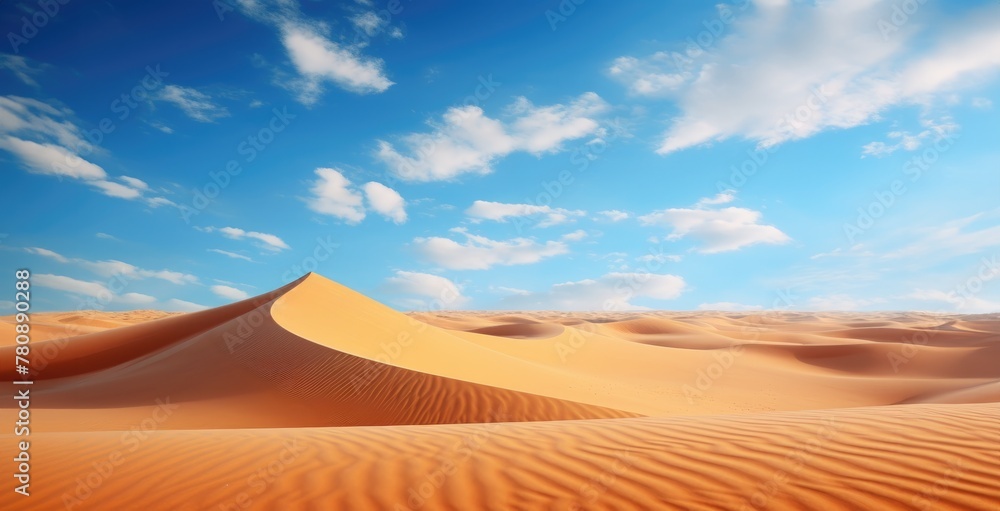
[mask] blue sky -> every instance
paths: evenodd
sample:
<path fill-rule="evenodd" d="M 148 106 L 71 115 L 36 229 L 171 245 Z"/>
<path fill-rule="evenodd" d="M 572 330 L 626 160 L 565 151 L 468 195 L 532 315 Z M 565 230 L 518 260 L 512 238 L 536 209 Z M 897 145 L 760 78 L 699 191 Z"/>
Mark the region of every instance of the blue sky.
<path fill-rule="evenodd" d="M 754 1 L 723 4 L 680 2 L 332 2 L 285 0 L 195 2 L 13 2 L 0 15 L 5 41 L 0 49 L 0 198 L 9 211 L 0 230 L 1 267 L 32 269 L 35 310 L 106 309 L 196 310 L 259 294 L 313 270 L 399 309 L 668 309 L 927 310 L 971 313 L 1000 310 L 1000 162 L 999 139 L 1000 6 L 995 2 Z M 14 304 L 0 300 L 0 313 Z"/>

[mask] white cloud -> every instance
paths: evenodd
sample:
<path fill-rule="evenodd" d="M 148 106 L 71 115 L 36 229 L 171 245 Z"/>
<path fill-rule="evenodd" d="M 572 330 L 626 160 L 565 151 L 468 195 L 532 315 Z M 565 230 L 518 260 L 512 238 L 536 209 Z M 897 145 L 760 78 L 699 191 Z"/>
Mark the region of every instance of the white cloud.
<path fill-rule="evenodd" d="M 46 249 L 37 247 L 25 248 L 26 252 L 50 258 L 55 260 L 61 263 L 68 263 L 69 259 L 53 251 Z"/>
<path fill-rule="evenodd" d="M 812 297 L 807 300 L 807 307 L 812 310 L 829 311 L 853 311 L 873 304 L 882 303 L 881 299 L 857 299 L 845 294 L 832 294 L 834 295 Z"/>
<path fill-rule="evenodd" d="M 407 215 L 405 209 L 405 201 L 398 192 L 380 183 L 374 182 L 368 182 L 363 187 L 369 206 L 373 210 L 397 224 L 405 223 L 407 219 Z"/>
<path fill-rule="evenodd" d="M 556 284 L 548 291 L 539 293 L 517 294 L 503 298 L 502 306 L 518 309 L 582 310 L 599 311 L 641 310 L 647 308 L 632 303 L 633 299 L 642 298 L 660 300 L 671 300 L 681 295 L 685 288 L 685 280 L 677 275 L 645 273 L 625 273 L 617 272 L 607 274 L 597 279 L 590 279 Z"/>
<path fill-rule="evenodd" d="M 383 92 L 394 83 L 385 76 L 382 59 L 364 56 L 356 49 L 341 46 L 326 37 L 313 26 L 297 22 L 286 22 L 281 25 L 282 41 L 294 66 L 302 77 L 299 99 L 305 104 L 315 103 L 322 91 L 322 82 L 329 81 L 346 90 L 361 94 Z"/>
<path fill-rule="evenodd" d="M 716 253 L 735 250 L 758 243 L 781 244 L 788 242 L 790 238 L 776 227 L 759 223 L 762 213 L 744 208 L 728 207 L 720 209 L 711 209 L 703 206 L 707 204 L 720 204 L 732 200 L 731 194 L 719 194 L 715 198 L 699 200 L 695 208 L 673 208 L 661 210 L 639 217 L 640 222 L 645 225 L 669 226 L 672 230 L 666 240 L 676 240 L 689 236 L 701 242 L 702 246 L 697 251 L 704 253 Z"/>
<path fill-rule="evenodd" d="M 216 295 L 233 301 L 244 300 L 250 296 L 244 291 L 230 286 L 222 285 L 214 285 L 209 288 Z"/>
<path fill-rule="evenodd" d="M 203 305 L 178 299 L 170 299 L 165 302 L 166 306 L 164 310 L 170 311 L 189 312 L 195 312 L 207 309 L 209 308 Z"/>
<path fill-rule="evenodd" d="M 749 305 L 731 302 L 716 302 L 714 303 L 703 303 L 698 306 L 698 310 L 713 311 L 756 311 L 763 310 L 763 307 L 758 305 Z"/>
<path fill-rule="evenodd" d="M 219 249 L 208 249 L 209 252 L 212 252 L 227 256 L 228 257 L 236 259 L 240 259 L 252 262 L 254 261 L 250 257 L 236 253 Z"/>
<path fill-rule="evenodd" d="M 668 262 L 679 262 L 682 260 L 682 256 L 678 255 L 658 253 L 656 254 L 647 254 L 636 258 L 637 261 L 647 263 L 657 263 L 662 264 Z"/>
<path fill-rule="evenodd" d="M 563 235 L 561 238 L 564 241 L 576 242 L 585 239 L 588 235 L 587 231 L 580 229 L 571 232 Z"/>
<path fill-rule="evenodd" d="M 386 279 L 385 286 L 390 293 L 413 296 L 404 302 L 409 306 L 424 308 L 433 305 L 434 309 L 449 308 L 459 308 L 468 302 L 469 298 L 462 295 L 461 288 L 453 282 L 447 278 L 431 274 L 405 271 L 396 271 L 395 276 Z"/>
<path fill-rule="evenodd" d="M 166 85 L 157 92 L 154 99 L 160 101 L 171 103 L 178 107 L 189 117 L 199 122 L 208 123 L 214 122 L 218 119 L 230 115 L 227 109 L 213 102 L 210 96 L 193 88 L 174 85 Z"/>
<path fill-rule="evenodd" d="M 362 200 L 362 195 L 353 189 L 349 180 L 337 169 L 329 168 L 317 168 L 315 172 L 318 178 L 312 185 L 310 191 L 313 195 L 306 200 L 308 208 L 316 212 L 340 218 L 350 224 L 357 224 L 365 218 L 365 211 Z"/>
<path fill-rule="evenodd" d="M 104 277 L 110 277 L 116 275 L 136 275 L 138 268 L 130 264 L 115 260 L 97 261 L 89 261 L 81 259 L 74 259 L 73 261 L 91 272 Z"/>
<path fill-rule="evenodd" d="M 119 183 L 103 180 L 94 180 L 87 183 L 101 190 L 106 195 L 119 198 L 128 199 L 134 199 L 138 198 L 142 195 L 141 191 Z"/>
<path fill-rule="evenodd" d="M 933 141 L 950 138 L 953 133 L 957 131 L 958 125 L 948 119 L 941 123 L 925 119 L 920 122 L 924 129 L 915 134 L 905 131 L 895 131 L 888 133 L 888 138 L 896 142 L 888 143 L 881 141 L 874 141 L 862 147 L 862 156 L 872 156 L 879 157 L 887 155 L 901 149 L 908 151 L 914 151 L 920 148 L 928 140 Z"/>
<path fill-rule="evenodd" d="M 137 273 L 138 276 L 144 278 L 156 278 L 180 285 L 191 283 L 197 283 L 198 281 L 197 276 L 169 270 L 162 270 L 156 271 L 139 269 Z"/>
<path fill-rule="evenodd" d="M 137 178 L 122 175 L 117 178 L 130 187 L 137 190 L 149 190 L 148 184 L 144 181 Z"/>
<path fill-rule="evenodd" d="M 982 97 L 976 97 L 971 100 L 970 104 L 975 108 L 979 109 L 986 110 L 990 109 L 993 105 L 993 103 L 990 99 Z"/>
<path fill-rule="evenodd" d="M 607 109 L 607 104 L 596 94 L 588 91 L 567 105 L 560 104 L 537 107 L 521 96 L 506 110 L 504 120 L 487 117 L 479 106 L 452 107 L 445 112 L 441 123 L 431 123 L 432 130 L 427 133 L 411 133 L 402 137 L 402 142 L 410 154 L 400 153 L 393 144 L 380 140 L 377 155 L 399 178 L 414 181 L 436 181 L 453 179 L 466 173 L 489 174 L 496 160 L 516 151 L 523 151 L 537 155 L 560 151 L 564 142 L 599 133 L 601 127 L 595 117 Z"/>
<path fill-rule="evenodd" d="M 204 232 L 218 232 L 231 239 L 241 240 L 246 239 L 252 239 L 261 242 L 261 247 L 272 251 L 278 251 L 290 248 L 282 239 L 275 235 L 271 234 L 253 231 L 247 231 L 239 228 L 231 227 L 216 228 L 214 227 L 200 228 Z"/>
<path fill-rule="evenodd" d="M 904 297 L 918 300 L 938 302 L 950 305 L 952 310 L 956 312 L 967 313 L 981 313 L 1000 312 L 1000 302 L 992 301 L 968 294 L 964 296 L 954 292 L 947 292 L 936 290 L 918 289 Z"/>
<path fill-rule="evenodd" d="M 7 54 L 0 54 L 0 68 L 7 69 L 25 84 L 31 86 L 37 86 L 38 84 L 32 76 L 38 73 L 41 69 L 30 66 L 26 57 Z"/>
<path fill-rule="evenodd" d="M 101 151 L 84 140 L 81 129 L 67 119 L 73 113 L 67 109 L 60 109 L 37 100 L 13 96 L 0 97 L 0 149 L 8 151 L 19 159 L 23 167 L 30 172 L 34 173 L 78 180 L 93 187 L 108 196 L 131 200 L 141 198 L 149 188 L 145 182 L 129 176 L 118 176 L 124 184 L 110 181 L 107 171 L 82 157 Z M 152 201 L 159 198 L 151 198 L 146 201 Z"/>
<path fill-rule="evenodd" d="M 377 13 L 370 11 L 351 16 L 350 20 L 355 27 L 369 36 L 375 35 L 382 29 L 385 24 L 385 19 L 381 18 Z"/>
<path fill-rule="evenodd" d="M 99 232 L 95 234 L 96 238 L 111 240 L 120 241 L 114 236 L 106 233 L 100 232 Z"/>
<path fill-rule="evenodd" d="M 40 143 L 9 136 L 2 136 L 0 140 L 0 148 L 12 153 L 22 161 L 25 167 L 34 173 L 52 175 L 85 180 L 103 180 L 107 175 L 103 168 L 80 158 L 79 156 L 58 145 L 47 143 Z"/>
<path fill-rule="evenodd" d="M 80 295 L 88 296 L 96 298 L 106 299 L 115 296 L 109 289 L 99 282 L 85 281 L 79 280 L 64 276 L 49 274 L 34 274 L 32 277 L 32 283 L 38 286 L 50 288 Z"/>
<path fill-rule="evenodd" d="M 456 270 L 487 269 L 496 265 L 508 266 L 513 265 L 533 264 L 547 258 L 567 253 L 568 247 L 562 241 L 548 241 L 542 244 L 528 238 L 517 238 L 505 241 L 497 241 L 469 233 L 463 228 L 455 228 L 451 230 L 466 237 L 464 244 L 447 238 L 436 237 L 415 239 L 414 243 L 418 252 L 426 259 L 445 268 Z"/>
<path fill-rule="evenodd" d="M 527 204 L 518 204 L 494 202 L 477 200 L 464 212 L 476 222 L 483 220 L 489 220 L 504 222 L 511 218 L 538 216 L 544 217 L 538 223 L 538 227 L 547 227 L 568 222 L 571 218 L 585 215 L 586 211 L 572 210 Z"/>
<path fill-rule="evenodd" d="M 735 192 L 728 190 L 729 191 L 721 192 L 712 198 L 702 198 L 696 203 L 696 207 L 725 204 L 732 202 L 735 198 Z"/>
<path fill-rule="evenodd" d="M 345 90 L 361 94 L 383 92 L 394 84 L 385 74 L 383 60 L 361 53 L 368 41 L 356 41 L 352 46 L 335 42 L 336 37 L 331 37 L 329 25 L 321 21 L 313 21 L 302 15 L 298 0 L 240 0 L 239 5 L 243 13 L 263 23 L 273 26 L 278 31 L 282 43 L 292 64 L 299 75 L 298 79 L 289 79 L 279 76 L 280 82 L 296 92 L 299 102 L 308 105 L 314 104 L 323 92 L 324 82 L 330 82 Z M 370 19 L 361 19 L 362 23 L 372 24 Z"/>
<path fill-rule="evenodd" d="M 616 58 L 608 69 L 608 74 L 612 77 L 626 85 L 631 94 L 645 96 L 658 96 L 677 90 L 692 78 L 692 74 L 679 68 L 675 65 L 680 61 L 668 52 L 658 52 L 644 59 L 627 56 Z"/>
<path fill-rule="evenodd" d="M 673 118 L 658 150 L 662 154 L 735 136 L 756 141 L 762 148 L 807 137 L 825 130 L 855 127 L 875 120 L 886 110 L 897 105 L 929 103 L 980 81 L 984 74 L 1000 68 L 1000 31 L 996 31 L 1000 10 L 994 6 L 983 8 L 962 20 L 930 19 L 931 9 L 920 10 L 899 30 L 884 34 L 885 25 L 877 22 L 889 15 L 884 3 L 868 0 L 844 0 L 823 2 L 782 2 L 738 16 L 727 35 L 694 61 L 678 66 L 662 52 L 647 58 L 623 57 L 613 62 L 608 73 L 625 81 L 634 94 L 666 94 L 676 99 L 680 113 Z"/>
<path fill-rule="evenodd" d="M 883 256 L 889 259 L 920 256 L 926 260 L 932 257 L 951 257 L 977 253 L 988 248 L 1000 246 L 1000 225 L 994 225 L 996 214 L 981 213 L 951 221 L 942 225 L 922 227 L 907 237 L 916 240 Z"/>
<path fill-rule="evenodd" d="M 193 275 L 170 270 L 149 270 L 139 268 L 131 264 L 116 260 L 91 261 L 79 258 L 67 258 L 53 251 L 38 247 L 24 248 L 26 252 L 51 258 L 61 263 L 73 263 L 93 273 L 106 278 L 121 275 L 136 279 L 149 278 L 154 278 L 180 285 L 198 282 L 198 278 Z"/>
<path fill-rule="evenodd" d="M 629 213 L 623 211 L 617 210 L 607 210 L 603 211 L 599 211 L 598 214 L 602 216 L 606 219 L 612 222 L 617 222 L 625 220 L 629 218 Z"/>
<path fill-rule="evenodd" d="M 152 296 L 139 293 L 130 292 L 116 297 L 116 301 L 121 303 L 133 305 L 150 304 L 156 302 L 156 298 Z"/>

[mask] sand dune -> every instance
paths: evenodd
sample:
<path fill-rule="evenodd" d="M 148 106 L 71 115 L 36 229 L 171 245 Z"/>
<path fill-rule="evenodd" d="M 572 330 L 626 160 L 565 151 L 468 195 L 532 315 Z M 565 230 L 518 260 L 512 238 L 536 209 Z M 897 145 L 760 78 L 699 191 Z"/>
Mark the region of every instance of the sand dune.
<path fill-rule="evenodd" d="M 219 308 L 188 314 L 71 312 L 34 315 L 32 410 L 33 509 L 878 509 L 995 509 L 1000 496 L 1000 317 L 904 313 L 690 313 L 445 312 L 402 314 L 322 277 L 312 274 L 272 292 Z M 13 381 L 13 345 L 0 345 L 0 376 Z M 16 410 L 10 399 L 0 402 L 0 421 L 15 422 Z M 18 437 L 0 434 L 0 455 L 10 456 Z M 1 508 L 22 509 L 19 495 L 0 493 Z M 13 318 L 0 318 L 0 330 L 13 333 Z"/>

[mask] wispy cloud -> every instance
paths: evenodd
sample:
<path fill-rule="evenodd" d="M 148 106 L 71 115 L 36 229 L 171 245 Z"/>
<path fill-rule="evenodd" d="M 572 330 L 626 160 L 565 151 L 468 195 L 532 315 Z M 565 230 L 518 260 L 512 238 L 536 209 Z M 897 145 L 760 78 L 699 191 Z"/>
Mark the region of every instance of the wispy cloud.
<path fill-rule="evenodd" d="M 464 212 L 476 223 L 483 220 L 490 220 L 500 222 L 505 222 L 510 219 L 517 219 L 527 217 L 541 217 L 537 222 L 537 227 L 547 227 L 562 224 L 572 221 L 574 217 L 584 216 L 587 212 L 580 210 L 570 210 L 540 205 L 509 203 L 504 203 L 477 200 Z"/>
<path fill-rule="evenodd" d="M 155 94 L 155 100 L 173 104 L 180 109 L 189 117 L 199 122 L 208 123 L 214 122 L 219 119 L 230 115 L 226 108 L 213 102 L 211 97 L 207 94 L 194 88 L 175 85 L 166 85 Z"/>
<path fill-rule="evenodd" d="M 484 270 L 498 265 L 503 266 L 533 264 L 547 258 L 568 253 L 568 247 L 563 241 L 549 241 L 542 243 L 526 238 L 515 238 L 510 240 L 500 241 L 472 234 L 463 228 L 455 228 L 451 231 L 465 237 L 464 244 L 448 238 L 436 237 L 414 239 L 414 244 L 418 252 L 429 261 L 442 267 L 455 270 Z"/>
<path fill-rule="evenodd" d="M 236 240 L 250 239 L 259 242 L 259 246 L 267 250 L 276 252 L 290 248 L 281 238 L 273 234 L 254 231 L 248 231 L 234 227 L 224 227 L 220 228 L 212 227 L 199 228 L 200 231 L 212 233 L 217 232 L 228 238 Z"/>
<path fill-rule="evenodd" d="M 557 284 L 542 292 L 516 293 L 503 299 L 501 303 L 504 307 L 515 309 L 548 310 L 601 311 L 641 310 L 649 308 L 633 303 L 635 299 L 671 300 L 680 296 L 687 287 L 683 277 L 666 274 L 615 272 L 606 274 L 596 279 L 588 279 Z"/>

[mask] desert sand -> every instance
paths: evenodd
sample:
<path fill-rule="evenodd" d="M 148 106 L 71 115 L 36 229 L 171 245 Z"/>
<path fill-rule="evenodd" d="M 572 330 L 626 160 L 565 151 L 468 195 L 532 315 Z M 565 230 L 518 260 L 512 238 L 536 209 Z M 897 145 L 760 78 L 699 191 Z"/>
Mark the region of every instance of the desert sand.
<path fill-rule="evenodd" d="M 323 277 L 311 274 L 268 294 L 198 313 L 172 314 L 154 311 L 45 313 L 32 315 L 31 497 L 14 494 L 11 477 L 0 497 L 1 509 L 195 510 L 298 509 L 336 510 L 807 509 L 811 510 L 1000 509 L 1000 315 L 967 316 L 911 312 L 863 313 L 751 312 L 449 312 L 401 313 Z M 14 387 L 13 318 L 0 318 L 0 371 L 8 389 Z M 0 454 L 10 461 L 20 438 L 6 425 L 0 437 Z M 18 419 L 10 398 L 0 401 L 0 421 L 12 426 Z"/>

